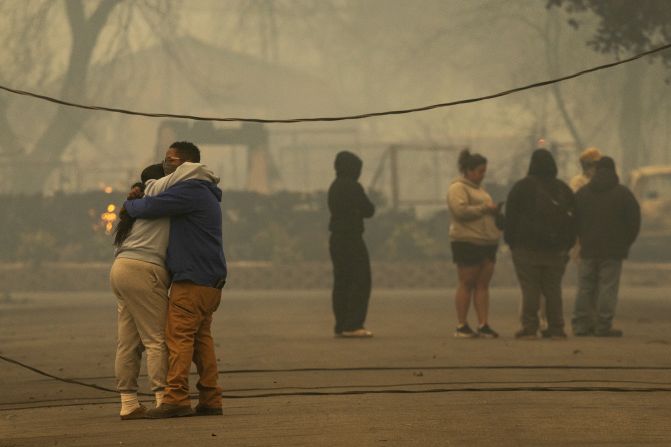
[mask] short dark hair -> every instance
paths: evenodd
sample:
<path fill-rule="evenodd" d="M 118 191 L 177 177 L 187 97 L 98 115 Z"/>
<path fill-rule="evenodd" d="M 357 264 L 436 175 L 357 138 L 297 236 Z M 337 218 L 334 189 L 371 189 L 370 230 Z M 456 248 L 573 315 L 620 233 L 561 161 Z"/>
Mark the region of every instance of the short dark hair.
<path fill-rule="evenodd" d="M 460 152 L 458 160 L 458 167 L 460 172 L 464 174 L 468 171 L 470 171 L 476 168 L 481 165 L 487 165 L 487 160 L 483 155 L 476 153 L 472 155 L 468 149 L 465 149 Z"/>
<path fill-rule="evenodd" d="M 144 185 L 148 180 L 153 179 L 157 180 L 161 178 L 165 175 L 162 163 L 154 164 L 147 167 L 142 171 L 141 176 L 141 180 Z"/>
<path fill-rule="evenodd" d="M 194 144 L 190 142 L 184 141 L 179 141 L 171 144 L 170 148 L 175 150 L 179 156 L 183 161 L 193 162 L 197 163 L 200 162 L 200 151 L 198 147 Z"/>

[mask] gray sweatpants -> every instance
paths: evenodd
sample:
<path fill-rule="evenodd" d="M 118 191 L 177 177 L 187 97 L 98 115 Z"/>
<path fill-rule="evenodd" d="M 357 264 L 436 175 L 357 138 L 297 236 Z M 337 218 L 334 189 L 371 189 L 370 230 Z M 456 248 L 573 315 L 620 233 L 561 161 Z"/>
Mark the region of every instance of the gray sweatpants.
<path fill-rule="evenodd" d="M 118 337 L 115 364 L 115 374 L 117 381 L 117 389 L 121 392 L 135 392 L 138 388 L 138 378 L 140 371 L 142 351 L 146 349 L 147 371 L 152 391 L 161 391 L 165 387 L 168 361 L 168 354 L 164 338 L 168 303 L 169 274 L 164 267 L 144 261 L 117 257 L 112 266 L 110 277 L 111 286 L 117 298 L 118 320 Z"/>

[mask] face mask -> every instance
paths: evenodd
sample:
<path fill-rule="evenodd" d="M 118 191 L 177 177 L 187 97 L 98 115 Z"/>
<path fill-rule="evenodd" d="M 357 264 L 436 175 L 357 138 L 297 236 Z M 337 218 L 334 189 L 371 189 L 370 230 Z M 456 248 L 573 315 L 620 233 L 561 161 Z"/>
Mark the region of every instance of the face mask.
<path fill-rule="evenodd" d="M 165 175 L 173 174 L 172 173 L 176 171 L 176 166 L 173 165 L 167 162 L 169 161 L 165 160 L 163 162 L 163 168 Z"/>

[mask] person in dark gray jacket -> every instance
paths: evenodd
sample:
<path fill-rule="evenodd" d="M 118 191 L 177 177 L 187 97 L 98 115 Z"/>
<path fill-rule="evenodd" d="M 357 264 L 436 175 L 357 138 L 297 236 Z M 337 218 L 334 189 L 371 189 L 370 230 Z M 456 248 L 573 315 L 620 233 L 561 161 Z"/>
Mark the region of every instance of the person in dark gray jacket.
<path fill-rule="evenodd" d="M 551 153 L 543 148 L 533 151 L 527 176 L 515 184 L 509 193 L 506 205 L 506 218 L 504 238 L 511 249 L 514 266 L 520 284 L 522 296 L 521 328 L 514 336 L 519 339 L 537 338 L 539 326 L 539 309 L 541 296 L 545 297 L 548 328 L 540 332 L 544 338 L 565 339 L 561 284 L 568 258 L 568 251 L 575 243 L 576 238 L 575 225 L 575 199 L 572 191 L 566 184 L 557 178 L 557 166 Z"/>
<path fill-rule="evenodd" d="M 629 249 L 638 235 L 641 220 L 639 204 L 628 188 L 620 184 L 613 159 L 609 157 L 604 157 L 596 163 L 596 172 L 591 181 L 576 194 L 576 201 L 578 224 L 578 235 L 581 247 L 578 269 L 578 290 L 572 320 L 573 333 L 577 336 L 588 336 L 619 337 L 623 335 L 622 331 L 612 327 L 618 296 L 619 284 L 623 261 L 628 255 Z"/>

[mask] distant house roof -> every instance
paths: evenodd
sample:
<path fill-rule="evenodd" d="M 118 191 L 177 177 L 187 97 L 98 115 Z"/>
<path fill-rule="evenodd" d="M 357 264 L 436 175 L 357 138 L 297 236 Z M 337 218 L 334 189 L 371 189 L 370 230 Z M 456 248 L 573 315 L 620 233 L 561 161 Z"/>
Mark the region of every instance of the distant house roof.
<path fill-rule="evenodd" d="M 220 48 L 190 37 L 181 37 L 170 42 L 166 42 L 116 59 L 112 62 L 94 67 L 89 76 L 90 85 L 101 88 L 101 97 L 106 105 L 160 112 L 198 114 L 214 114 L 218 116 L 251 115 L 270 117 L 283 117 L 332 113 L 342 108 L 340 99 L 327 83 L 293 68 L 269 63 L 252 56 Z M 93 97 L 94 93 L 89 91 L 88 97 Z"/>

